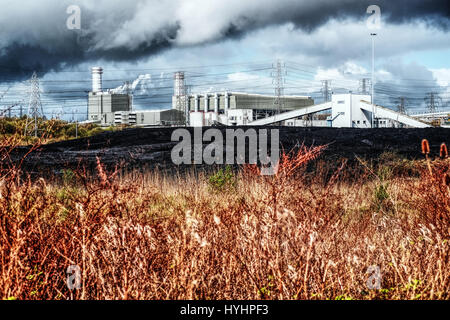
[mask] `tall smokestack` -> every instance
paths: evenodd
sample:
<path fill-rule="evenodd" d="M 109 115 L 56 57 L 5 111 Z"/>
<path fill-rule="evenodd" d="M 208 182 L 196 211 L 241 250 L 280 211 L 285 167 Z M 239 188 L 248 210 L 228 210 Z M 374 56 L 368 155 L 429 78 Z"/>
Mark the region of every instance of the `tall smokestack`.
<path fill-rule="evenodd" d="M 175 79 L 174 86 L 174 96 L 178 97 L 186 95 L 185 94 L 185 73 L 183 72 L 176 72 L 174 78 Z"/>
<path fill-rule="evenodd" d="M 97 93 L 102 92 L 102 79 L 103 69 L 100 67 L 93 67 L 92 70 L 92 91 L 93 93 Z"/>

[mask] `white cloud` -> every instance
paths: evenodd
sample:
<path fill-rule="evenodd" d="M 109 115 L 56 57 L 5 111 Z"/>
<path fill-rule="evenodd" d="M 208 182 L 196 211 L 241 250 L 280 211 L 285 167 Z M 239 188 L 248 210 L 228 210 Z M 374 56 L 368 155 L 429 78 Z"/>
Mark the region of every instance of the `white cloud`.
<path fill-rule="evenodd" d="M 443 89 L 443 90 L 440 94 L 443 103 L 442 107 L 446 108 L 446 110 L 450 110 L 450 68 L 442 68 L 440 69 L 431 69 L 438 85 L 440 85 Z"/>
<path fill-rule="evenodd" d="M 228 75 L 228 80 L 233 81 L 246 81 L 262 79 L 260 78 L 262 77 L 258 75 L 241 72 L 238 72 Z"/>
<path fill-rule="evenodd" d="M 440 69 L 430 69 L 438 84 L 443 87 L 448 86 L 450 85 L 450 68 L 442 68 Z"/>
<path fill-rule="evenodd" d="M 336 21 L 331 20 L 311 33 L 298 29 L 292 29 L 292 24 L 288 24 L 262 29 L 249 34 L 241 43 L 253 48 L 255 52 L 269 56 L 280 57 L 287 60 L 302 61 L 306 64 L 328 67 L 335 67 L 346 62 L 364 62 L 367 69 L 371 65 L 372 53 L 371 46 L 372 42 L 364 23 L 351 20 Z M 375 49 L 377 62 L 389 58 L 401 56 L 407 53 L 425 50 L 442 50 L 450 48 L 450 33 L 428 27 L 425 23 L 416 22 L 407 24 L 395 25 L 385 25 L 376 38 Z M 415 37 L 404 36 L 413 33 Z"/>

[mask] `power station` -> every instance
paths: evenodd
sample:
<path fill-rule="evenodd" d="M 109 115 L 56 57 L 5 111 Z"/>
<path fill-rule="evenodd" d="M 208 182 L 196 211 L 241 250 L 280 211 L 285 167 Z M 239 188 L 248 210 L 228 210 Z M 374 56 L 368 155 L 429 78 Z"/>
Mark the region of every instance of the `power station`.
<path fill-rule="evenodd" d="M 437 125 L 429 122 L 427 118 L 430 114 L 413 115 L 409 116 L 402 111 L 396 111 L 372 104 L 372 97 L 365 89 L 363 94 L 355 94 L 351 92 L 343 94 L 332 94 L 327 86 L 325 103 L 317 104 L 310 96 L 292 95 L 267 95 L 232 91 L 216 92 L 209 92 L 193 94 L 188 93 L 184 72 L 175 72 L 174 77 L 174 88 L 172 100 L 172 108 L 164 110 L 133 110 L 133 98 L 131 93 L 122 94 L 116 93 L 110 90 L 104 91 L 102 84 L 103 69 L 99 67 L 92 67 L 92 90 L 89 94 L 88 105 L 88 122 L 96 123 L 105 126 L 123 125 L 138 126 L 189 126 L 193 127 L 214 126 L 246 126 L 279 125 L 303 127 L 307 126 L 345 128 L 373 128 L 408 127 L 425 128 Z"/>
<path fill-rule="evenodd" d="M 88 121 L 96 122 L 105 125 L 110 125 L 114 124 L 116 112 L 130 112 L 132 107 L 131 104 L 131 96 L 127 94 L 117 94 L 102 90 L 102 79 L 103 69 L 99 67 L 92 67 L 92 90 L 89 94 L 88 101 Z"/>
<path fill-rule="evenodd" d="M 146 126 L 167 126 L 181 124 L 184 118 L 182 112 L 175 109 L 165 110 L 137 111 L 133 111 L 132 98 L 132 94 L 120 94 L 109 91 L 103 91 L 102 86 L 102 81 L 103 69 L 100 67 L 93 67 L 91 71 L 92 73 L 92 90 L 89 94 L 88 101 L 88 122 L 95 123 L 105 126 L 123 125 Z"/>

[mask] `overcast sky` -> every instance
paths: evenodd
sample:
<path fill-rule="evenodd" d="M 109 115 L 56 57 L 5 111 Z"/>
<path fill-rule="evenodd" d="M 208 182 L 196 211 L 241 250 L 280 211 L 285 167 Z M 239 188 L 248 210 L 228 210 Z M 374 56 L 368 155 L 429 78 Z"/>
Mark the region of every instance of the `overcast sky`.
<path fill-rule="evenodd" d="M 135 83 L 136 104 L 138 108 L 160 108 L 169 107 L 173 72 L 179 70 L 185 70 L 193 92 L 232 90 L 272 93 L 271 66 L 279 58 L 286 70 L 285 85 L 287 94 L 308 94 L 320 100 L 321 80 L 330 80 L 334 91 L 359 90 L 359 79 L 371 76 L 371 32 L 376 32 L 376 89 L 379 101 L 390 107 L 394 107 L 399 96 L 406 96 L 408 107 L 412 109 L 424 107 L 423 100 L 427 92 L 434 91 L 440 95 L 444 107 L 450 99 L 450 10 L 447 1 L 410 0 L 406 1 L 320 0 L 143 0 L 139 1 L 89 0 L 24 0 L 20 1 L 0 0 L 0 95 L 9 88 L 0 103 L 0 107 L 20 100 L 27 101 L 27 81 L 35 70 L 41 79 L 42 99 L 48 115 L 58 112 L 72 113 L 76 108 L 79 114 L 86 113 L 86 93 L 90 88 L 90 67 L 99 65 L 105 69 L 104 87 L 113 89 L 128 81 Z M 366 21 L 372 15 L 365 12 L 372 3 L 381 7 L 381 24 L 378 30 L 369 30 Z M 68 29 L 67 22 L 74 24 L 73 11 L 66 10 L 73 5 L 80 7 L 80 29 Z"/>

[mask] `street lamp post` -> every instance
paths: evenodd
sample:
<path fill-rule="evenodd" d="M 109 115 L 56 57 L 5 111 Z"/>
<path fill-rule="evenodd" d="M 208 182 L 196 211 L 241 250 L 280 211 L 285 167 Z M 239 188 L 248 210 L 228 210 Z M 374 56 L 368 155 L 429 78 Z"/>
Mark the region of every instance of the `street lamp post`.
<path fill-rule="evenodd" d="M 376 37 L 377 33 L 371 33 L 372 43 L 372 83 L 371 87 L 372 103 L 372 128 L 376 127 L 375 126 L 375 110 L 376 112 L 375 102 L 374 88 L 375 84 L 374 75 L 375 51 L 375 35 Z"/>

